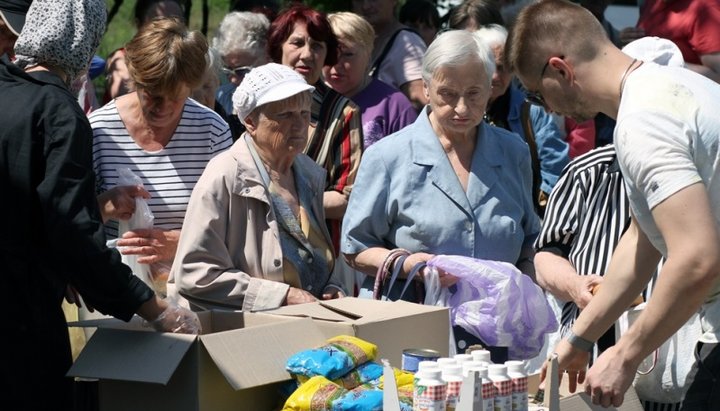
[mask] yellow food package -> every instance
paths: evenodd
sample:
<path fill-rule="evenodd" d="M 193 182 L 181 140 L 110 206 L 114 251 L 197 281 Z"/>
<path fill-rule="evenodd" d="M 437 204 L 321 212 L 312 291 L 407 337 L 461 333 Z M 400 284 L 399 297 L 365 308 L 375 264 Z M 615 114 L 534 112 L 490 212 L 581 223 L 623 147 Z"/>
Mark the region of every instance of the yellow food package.
<path fill-rule="evenodd" d="M 393 368 L 395 379 L 398 387 L 408 386 L 408 385 L 412 387 L 414 383 L 414 373 L 407 372 L 397 368 Z M 384 375 L 380 377 L 380 381 L 379 388 L 384 389 Z"/>
<path fill-rule="evenodd" d="M 314 376 L 298 387 L 286 401 L 282 411 L 323 411 L 331 409 L 331 403 L 346 394 L 347 390 L 343 388 L 322 376 Z"/>

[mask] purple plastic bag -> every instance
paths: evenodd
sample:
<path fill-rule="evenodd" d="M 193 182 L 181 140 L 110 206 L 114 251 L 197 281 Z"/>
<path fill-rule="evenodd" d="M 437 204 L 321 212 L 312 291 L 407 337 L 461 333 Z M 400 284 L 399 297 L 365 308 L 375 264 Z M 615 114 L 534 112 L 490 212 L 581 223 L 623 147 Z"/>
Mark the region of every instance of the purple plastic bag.
<path fill-rule="evenodd" d="M 438 255 L 428 261 L 428 267 L 443 270 L 459 278 L 455 291 L 448 299 L 452 324 L 460 326 L 489 345 L 508 347 L 510 359 L 529 359 L 538 355 L 544 343 L 544 335 L 556 331 L 558 327 L 558 322 L 541 289 L 512 264 L 460 256 Z"/>

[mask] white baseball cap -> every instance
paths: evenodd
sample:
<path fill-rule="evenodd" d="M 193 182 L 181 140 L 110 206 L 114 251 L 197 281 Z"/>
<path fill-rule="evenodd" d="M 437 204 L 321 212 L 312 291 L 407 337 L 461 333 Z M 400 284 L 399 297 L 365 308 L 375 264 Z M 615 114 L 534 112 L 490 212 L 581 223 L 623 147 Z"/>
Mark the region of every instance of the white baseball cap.
<path fill-rule="evenodd" d="M 242 122 L 256 108 L 268 103 L 283 100 L 305 91 L 314 91 L 314 87 L 308 84 L 302 76 L 291 68 L 281 64 L 269 63 L 253 69 L 247 74 L 235 91 L 232 98 L 233 108 Z"/>

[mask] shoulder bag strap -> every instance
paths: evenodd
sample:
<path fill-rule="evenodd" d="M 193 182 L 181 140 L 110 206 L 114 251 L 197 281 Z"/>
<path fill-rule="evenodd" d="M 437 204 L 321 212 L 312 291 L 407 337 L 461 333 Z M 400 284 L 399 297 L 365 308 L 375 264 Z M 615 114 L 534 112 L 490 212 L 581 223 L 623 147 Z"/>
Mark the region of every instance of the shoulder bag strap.
<path fill-rule="evenodd" d="M 529 147 L 531 158 L 531 162 L 533 178 L 532 191 L 533 202 L 537 212 L 540 213 L 541 209 L 539 202 L 540 190 L 542 178 L 541 177 L 540 164 L 538 156 L 538 150 L 533 129 L 532 126 L 530 114 L 531 103 L 524 101 L 521 107 L 521 122 L 524 132 L 525 140 Z"/>
<path fill-rule="evenodd" d="M 409 31 L 417 33 L 416 31 L 408 27 L 404 27 L 399 29 L 393 34 L 385 45 L 381 53 L 372 64 L 371 68 L 369 73 L 372 78 L 377 78 L 379 74 L 379 67 L 387 56 L 387 55 L 392 47 L 396 38 L 400 32 L 405 31 Z"/>

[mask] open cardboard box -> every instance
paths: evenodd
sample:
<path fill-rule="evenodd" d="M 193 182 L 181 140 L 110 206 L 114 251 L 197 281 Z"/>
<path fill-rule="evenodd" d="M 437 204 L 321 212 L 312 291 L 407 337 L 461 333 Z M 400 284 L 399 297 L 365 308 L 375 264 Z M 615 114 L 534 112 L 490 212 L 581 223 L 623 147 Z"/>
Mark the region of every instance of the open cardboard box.
<path fill-rule="evenodd" d="M 68 373 L 69 376 L 99 379 L 100 411 L 116 410 L 191 411 L 205 410 L 212 411 L 275 410 L 281 408 L 283 400 L 277 389 L 291 378 L 284 368 L 288 358 L 299 351 L 323 345 L 328 338 L 338 335 L 352 335 L 378 345 L 380 355 L 401 363 L 402 350 L 406 348 L 432 348 L 447 356 L 449 345 L 449 314 L 446 308 L 432 307 L 404 302 L 389 302 L 351 298 L 298 305 L 260 313 L 209 311 L 198 313 L 204 331 L 200 336 L 153 332 L 141 325 L 142 321 L 137 317 L 129 324 L 113 318 L 78 322 L 70 325 L 98 328 Z"/>
<path fill-rule="evenodd" d="M 402 362 L 402 353 L 404 349 L 413 348 L 433 349 L 439 352 L 441 356 L 447 356 L 449 351 L 449 310 L 444 307 L 426 306 L 403 301 L 381 301 L 348 297 L 339 299 L 300 305 L 282 307 L 278 309 L 263 312 L 280 316 L 295 316 L 312 318 L 317 326 L 327 339 L 337 335 L 351 335 L 378 345 L 378 358 L 385 358 L 399 366 Z"/>
<path fill-rule="evenodd" d="M 100 410 L 149 410 L 158 411 L 205 410 L 212 411 L 273 410 L 282 407 L 281 397 L 278 393 L 279 385 L 291 378 L 285 369 L 286 360 L 298 351 L 322 345 L 326 339 L 311 319 L 282 317 L 258 313 L 209 311 L 198 313 L 204 332 L 200 336 L 153 332 L 141 326 L 138 317 L 129 323 L 113 319 L 91 320 L 72 325 L 99 327 L 69 371 L 69 376 L 99 379 Z"/>

